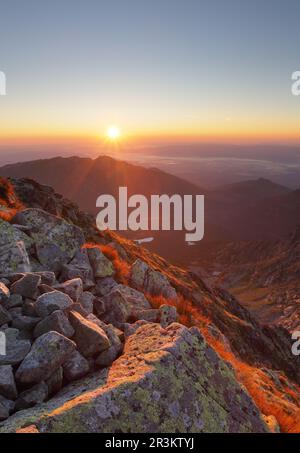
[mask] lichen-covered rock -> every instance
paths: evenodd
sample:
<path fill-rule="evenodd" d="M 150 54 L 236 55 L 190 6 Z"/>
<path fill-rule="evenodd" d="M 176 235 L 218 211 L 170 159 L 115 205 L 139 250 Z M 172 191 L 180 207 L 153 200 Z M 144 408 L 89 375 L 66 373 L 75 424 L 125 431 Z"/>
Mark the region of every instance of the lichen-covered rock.
<path fill-rule="evenodd" d="M 61 366 L 51 374 L 51 376 L 47 379 L 46 383 L 48 387 L 48 396 L 50 397 L 54 395 L 59 392 L 62 388 L 63 384 L 63 370 L 62 366 Z"/>
<path fill-rule="evenodd" d="M 0 394 L 5 397 L 9 399 L 14 400 L 17 398 L 17 391 L 14 377 L 13 370 L 11 365 L 3 365 L 1 366 L 0 367 Z"/>
<path fill-rule="evenodd" d="M 96 298 L 91 292 L 87 291 L 84 291 L 79 301 L 81 305 L 87 314 L 92 314 L 94 309 L 94 302 Z"/>
<path fill-rule="evenodd" d="M 68 381 L 71 381 L 79 379 L 86 375 L 89 371 L 89 363 L 78 351 L 74 351 L 73 353 L 63 366 L 63 370 L 64 376 Z"/>
<path fill-rule="evenodd" d="M 19 222 L 31 228 L 31 236 L 35 244 L 38 261 L 48 270 L 60 271 L 62 266 L 70 261 L 85 242 L 84 236 L 81 229 L 56 216 L 50 214 L 40 209 L 27 209 L 18 214 L 19 218 Z"/>
<path fill-rule="evenodd" d="M 35 304 L 37 314 L 41 317 L 47 317 L 53 312 L 57 310 L 64 310 L 72 306 L 73 302 L 71 298 L 66 294 L 60 291 L 54 290 L 54 291 L 40 295 Z"/>
<path fill-rule="evenodd" d="M 185 327 L 174 323 L 165 330 L 158 324 L 148 324 L 141 327 L 128 339 L 123 355 L 113 363 L 108 374 L 91 376 L 78 383 L 78 387 L 67 388 L 59 395 L 36 411 L 26 411 L 18 414 L 2 424 L 1 432 L 13 432 L 20 427 L 35 423 L 40 432 L 105 432 L 109 433 L 150 432 L 268 432 L 268 428 L 255 404 L 244 388 L 240 386 L 231 367 L 221 359 L 205 342 L 198 329 Z"/>
<path fill-rule="evenodd" d="M 78 302 L 80 299 L 83 293 L 83 284 L 81 278 L 74 278 L 74 279 L 66 281 L 56 286 L 56 290 L 57 289 L 68 295 L 74 302 Z"/>
<path fill-rule="evenodd" d="M 56 310 L 48 316 L 40 321 L 36 326 L 33 333 L 34 339 L 46 333 L 51 331 L 55 331 L 63 335 L 68 338 L 71 338 L 74 334 L 74 330 L 64 312 L 60 310 Z"/>
<path fill-rule="evenodd" d="M 79 313 L 71 311 L 69 317 L 71 323 L 75 331 L 74 340 L 79 350 L 84 357 L 90 357 L 107 349 L 110 347 L 110 342 L 106 334 L 103 329 L 91 321 L 82 317 Z"/>
<path fill-rule="evenodd" d="M 76 348 L 75 343 L 57 332 L 48 332 L 36 339 L 29 353 L 25 358 L 19 367 L 16 373 L 16 380 L 23 384 L 31 384 L 38 383 L 49 378 L 53 372 L 65 362 Z"/>
<path fill-rule="evenodd" d="M 0 273 L 3 274 L 3 273 L 8 274 L 18 272 L 29 272 L 31 269 L 28 255 L 23 241 L 19 241 L 12 244 L 4 245 L 0 246 Z"/>
<path fill-rule="evenodd" d="M 23 360 L 30 350 L 31 344 L 29 340 L 21 340 L 17 337 L 19 337 L 19 330 L 13 328 L 9 328 L 2 331 L 5 335 L 6 343 L 6 355 L 0 355 L 0 365 L 15 365 L 19 364 Z"/>
<path fill-rule="evenodd" d="M 140 259 L 137 259 L 132 266 L 131 273 L 131 282 L 134 287 L 138 289 L 141 289 L 153 295 L 161 295 L 169 299 L 177 300 L 177 294 L 175 289 L 171 285 L 166 276 L 159 272 L 153 269 Z"/>
<path fill-rule="evenodd" d="M 99 248 L 100 247 L 88 247 L 87 250 L 88 255 L 93 271 L 95 279 L 96 278 L 111 277 L 114 273 L 114 268 L 112 262 L 107 258 L 106 257 Z"/>
<path fill-rule="evenodd" d="M 37 297 L 38 293 L 38 286 L 41 282 L 41 276 L 37 274 L 32 273 L 28 273 L 23 276 L 23 277 L 12 284 L 10 289 L 13 294 L 18 294 L 25 298 L 35 299 Z"/>
<path fill-rule="evenodd" d="M 165 304 L 160 306 L 159 310 L 160 314 L 160 323 L 162 327 L 166 327 L 174 322 L 177 322 L 178 318 L 177 310 L 175 306 L 165 305 Z"/>
<path fill-rule="evenodd" d="M 105 306 L 105 318 L 108 322 L 112 322 L 114 324 L 123 323 L 127 321 L 129 317 L 134 315 L 134 313 L 140 310 L 146 310 L 151 309 L 151 305 L 145 297 L 144 294 L 130 287 L 125 285 L 121 284 L 114 286 L 112 290 L 107 294 L 101 298 L 101 299 Z"/>
<path fill-rule="evenodd" d="M 36 404 L 41 404 L 47 398 L 48 394 L 48 388 L 46 383 L 44 382 L 40 382 L 42 383 L 37 384 L 31 388 L 21 393 L 18 398 L 15 406 L 17 410 L 20 410 L 29 408 L 38 405 Z"/>
<path fill-rule="evenodd" d="M 83 282 L 84 290 L 89 289 L 95 285 L 92 268 L 88 257 L 87 250 L 83 248 L 83 249 L 77 251 L 74 257 L 70 263 L 63 265 L 61 272 L 61 281 L 71 280 L 75 278 L 81 278 Z"/>

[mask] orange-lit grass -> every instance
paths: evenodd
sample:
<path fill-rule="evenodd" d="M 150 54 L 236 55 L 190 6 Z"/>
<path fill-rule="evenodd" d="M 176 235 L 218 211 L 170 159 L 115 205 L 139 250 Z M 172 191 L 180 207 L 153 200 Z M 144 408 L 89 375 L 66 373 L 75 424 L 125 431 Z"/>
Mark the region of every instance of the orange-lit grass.
<path fill-rule="evenodd" d="M 128 284 L 130 275 L 130 265 L 124 260 L 120 257 L 118 252 L 113 246 L 109 245 L 97 244 L 92 243 L 88 243 L 83 246 L 85 248 L 94 247 L 98 247 L 102 252 L 113 264 L 115 271 L 115 278 L 118 283 Z"/>
<path fill-rule="evenodd" d="M 266 415 L 271 415 L 275 416 L 280 426 L 281 432 L 300 432 L 300 409 L 297 403 L 299 401 L 300 387 L 293 385 L 299 392 L 298 396 L 293 390 L 289 388 L 284 376 L 280 379 L 284 390 L 279 390 L 269 376 L 260 369 L 247 364 L 238 359 L 222 342 L 211 334 L 208 327 L 211 322 L 209 318 L 203 314 L 199 308 L 194 306 L 192 302 L 180 295 L 178 302 L 159 296 L 153 296 L 147 293 L 146 296 L 153 308 L 158 308 L 164 304 L 176 306 L 179 316 L 179 322 L 188 327 L 193 326 L 199 327 L 208 344 L 217 352 L 222 359 L 230 363 L 234 369 L 238 379 L 245 387 L 262 413 Z M 289 394 L 295 402 L 291 412 L 291 405 L 285 399 L 285 394 Z M 259 376 L 259 382 L 255 382 L 254 375 Z M 266 392 L 266 388 L 272 389 Z"/>
<path fill-rule="evenodd" d="M 23 208 L 23 206 L 16 196 L 12 185 L 9 181 L 4 178 L 0 177 L 0 218 L 8 222 L 15 216 L 17 212 Z"/>

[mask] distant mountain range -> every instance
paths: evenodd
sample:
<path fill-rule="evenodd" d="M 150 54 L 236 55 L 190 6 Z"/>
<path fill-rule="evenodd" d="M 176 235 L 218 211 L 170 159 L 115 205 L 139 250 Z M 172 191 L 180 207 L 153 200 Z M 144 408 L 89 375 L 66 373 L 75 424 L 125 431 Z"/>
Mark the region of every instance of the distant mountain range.
<path fill-rule="evenodd" d="M 110 194 L 117 196 L 119 186 L 128 186 L 128 194 L 142 194 L 148 197 L 152 194 L 181 194 L 205 194 L 205 239 L 193 246 L 188 246 L 183 239 L 184 232 L 138 232 L 128 236 L 132 238 L 139 239 L 152 235 L 155 240 L 144 244 L 149 248 L 176 262 L 189 263 L 201 254 L 205 254 L 208 247 L 229 241 L 276 239 L 290 234 L 300 223 L 300 190 L 292 190 L 262 178 L 223 186 L 217 190 L 209 191 L 199 187 L 185 180 L 154 168 L 147 168 L 104 156 L 95 159 L 75 157 L 64 158 L 60 157 L 13 164 L 0 168 L 0 175 L 15 178 L 27 177 L 52 187 L 59 193 L 77 203 L 81 209 L 94 215 L 98 212 L 95 201 L 100 194 Z"/>

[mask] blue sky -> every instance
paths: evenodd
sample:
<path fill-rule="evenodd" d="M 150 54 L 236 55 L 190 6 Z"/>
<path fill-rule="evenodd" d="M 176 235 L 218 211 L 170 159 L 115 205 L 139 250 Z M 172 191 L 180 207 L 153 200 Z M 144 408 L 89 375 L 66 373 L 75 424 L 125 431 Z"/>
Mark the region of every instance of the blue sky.
<path fill-rule="evenodd" d="M 0 136 L 45 133 L 51 135 L 66 134 L 101 135 L 109 124 L 118 124 L 125 134 L 177 134 L 212 136 L 255 135 L 255 131 L 278 134 L 281 127 L 284 138 L 294 135 L 300 118 L 300 99 L 290 96 L 291 72 L 300 69 L 299 40 L 300 2 L 295 0 L 282 1 L 276 0 L 253 1 L 223 0 L 204 1 L 198 0 L 118 0 L 102 1 L 56 0 L 49 2 L 33 0 L 2 0 L 0 8 L 0 68 L 7 76 L 7 98 L 0 98 Z"/>

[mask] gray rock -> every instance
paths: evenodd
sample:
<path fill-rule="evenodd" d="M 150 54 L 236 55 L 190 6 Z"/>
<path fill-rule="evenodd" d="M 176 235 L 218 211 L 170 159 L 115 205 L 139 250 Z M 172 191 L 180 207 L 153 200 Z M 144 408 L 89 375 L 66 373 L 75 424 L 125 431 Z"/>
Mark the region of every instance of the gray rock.
<path fill-rule="evenodd" d="M 81 278 L 74 278 L 56 286 L 55 289 L 61 291 L 69 296 L 74 302 L 78 302 L 80 299 L 83 293 L 83 286 Z"/>
<path fill-rule="evenodd" d="M 26 299 L 23 303 L 22 308 L 22 314 L 26 316 L 34 317 L 38 317 L 36 309 L 36 305 L 35 302 L 31 301 L 30 299 Z"/>
<path fill-rule="evenodd" d="M 81 305 L 87 314 L 89 314 L 93 313 L 95 297 L 91 292 L 85 291 L 82 295 L 79 301 Z"/>
<path fill-rule="evenodd" d="M 150 322 L 154 322 L 152 323 L 158 322 L 160 315 L 160 311 L 157 309 L 148 309 L 146 310 L 140 310 L 136 311 L 131 315 L 137 320 L 144 320 Z"/>
<path fill-rule="evenodd" d="M 95 361 L 96 366 L 103 368 L 109 367 L 117 358 L 119 354 L 119 351 L 117 347 L 113 346 L 110 347 L 110 348 L 103 352 L 99 354 Z"/>
<path fill-rule="evenodd" d="M 25 225 L 31 227 L 31 236 L 35 243 L 37 257 L 40 263 L 48 270 L 56 272 L 60 270 L 62 265 L 68 263 L 85 242 L 84 236 L 81 229 L 74 225 L 71 225 L 61 218 L 55 216 L 39 209 L 26 209 L 20 213 L 19 220 Z"/>
<path fill-rule="evenodd" d="M 1 305 L 0 306 L 0 327 L 5 324 L 10 323 L 12 321 L 12 317 L 10 313 Z"/>
<path fill-rule="evenodd" d="M 78 313 L 74 312 L 70 312 L 69 318 L 72 325 L 75 331 L 74 339 L 81 354 L 86 357 L 90 357 L 107 349 L 110 347 L 110 342 L 104 330 L 92 322 L 84 318 Z"/>
<path fill-rule="evenodd" d="M 116 281 L 111 277 L 105 277 L 107 278 L 99 279 L 97 281 L 96 290 L 96 294 L 102 296 L 103 296 L 111 292 L 114 287 L 118 285 Z"/>
<path fill-rule="evenodd" d="M 9 415 L 13 413 L 15 409 L 15 402 L 12 400 L 8 399 L 1 395 L 0 396 L 0 404 L 2 404 L 7 410 L 9 414 Z"/>
<path fill-rule="evenodd" d="M 112 346 L 116 347 L 116 348 L 119 354 L 122 351 L 123 347 L 121 339 L 124 335 L 122 331 L 121 331 L 111 324 L 107 324 L 102 321 L 92 314 L 90 314 L 87 319 L 91 321 L 95 324 L 99 326 L 106 334 Z"/>
<path fill-rule="evenodd" d="M 35 326 L 39 323 L 40 319 L 40 318 L 23 315 L 16 315 L 13 319 L 12 323 L 12 327 L 21 330 L 29 331 L 33 330 Z"/>
<path fill-rule="evenodd" d="M 42 382 L 35 385 L 31 388 L 30 389 L 25 391 L 20 394 L 15 404 L 16 410 L 20 410 L 25 409 L 36 406 L 38 404 L 40 404 L 46 400 L 48 396 L 48 387 L 46 383 Z"/>
<path fill-rule="evenodd" d="M 36 326 L 33 333 L 34 339 L 46 333 L 51 331 L 55 331 L 63 335 L 68 338 L 71 338 L 74 334 L 74 330 L 64 312 L 60 310 L 56 310 L 48 316 L 40 321 Z"/>
<path fill-rule="evenodd" d="M 42 294 L 36 301 L 36 311 L 39 316 L 44 317 L 50 315 L 53 311 L 66 309 L 72 306 L 73 302 L 71 298 L 66 294 L 56 290 L 49 293 Z"/>
<path fill-rule="evenodd" d="M 62 281 L 70 280 L 76 278 L 81 278 L 83 282 L 84 289 L 86 290 L 95 286 L 92 267 L 91 267 L 86 248 L 77 251 L 74 257 L 70 263 L 66 264 L 62 267 L 61 276 Z"/>
<path fill-rule="evenodd" d="M 12 284 L 10 289 L 13 294 L 18 294 L 25 298 L 35 299 L 38 295 L 38 286 L 41 282 L 41 278 L 39 275 L 32 273 L 27 273 L 19 280 Z"/>
<path fill-rule="evenodd" d="M 9 310 L 9 309 L 17 307 L 22 307 L 23 301 L 22 296 L 21 296 L 18 294 L 11 294 L 7 301 L 3 304 L 5 308 Z"/>
<path fill-rule="evenodd" d="M 126 339 L 132 335 L 142 326 L 149 324 L 149 322 L 144 320 L 139 320 L 132 324 L 126 323 L 123 326 L 124 330 L 124 334 Z"/>
<path fill-rule="evenodd" d="M 75 343 L 57 332 L 48 332 L 36 339 L 29 353 L 22 362 L 17 371 L 15 376 L 17 381 L 23 384 L 32 384 L 40 382 L 49 378 L 53 372 L 63 364 L 69 357 L 75 349 L 76 347 Z"/>
<path fill-rule="evenodd" d="M 54 395 L 59 392 L 62 388 L 63 384 L 63 369 L 64 368 L 60 367 L 58 369 L 54 371 L 54 372 L 46 382 L 46 383 L 48 387 L 48 396 L 50 397 Z"/>
<path fill-rule="evenodd" d="M 84 376 L 89 372 L 89 363 L 78 351 L 74 351 L 74 352 L 66 362 L 64 363 L 63 368 L 64 377 L 69 381 L 73 381 L 79 379 Z"/>
<path fill-rule="evenodd" d="M 136 290 L 125 285 L 120 284 L 114 287 L 111 292 L 101 298 L 105 305 L 105 320 L 114 324 L 118 324 L 126 322 L 136 311 L 140 310 L 151 309 L 151 305 L 150 304 L 145 297 L 144 294 Z"/>
<path fill-rule="evenodd" d="M 23 241 L 19 241 L 12 244 L 4 245 L 0 246 L 0 273 L 29 272 L 31 268 L 30 269 L 30 264 L 28 255 Z"/>
<path fill-rule="evenodd" d="M 10 292 L 6 285 L 4 283 L 0 282 L 0 304 L 4 304 L 8 301 L 10 294 Z"/>
<path fill-rule="evenodd" d="M 27 340 L 19 340 L 18 338 L 19 334 L 19 330 L 11 328 L 9 328 L 4 331 L 6 339 L 6 355 L 0 355 L 0 365 L 17 365 L 23 360 L 30 350 L 31 346 L 31 342 Z"/>
<path fill-rule="evenodd" d="M 6 420 L 9 416 L 9 411 L 6 405 L 2 403 L 0 399 L 0 421 Z"/>
<path fill-rule="evenodd" d="M 56 277 L 54 272 L 50 271 L 41 271 L 36 273 L 41 277 L 41 284 L 52 286 L 56 283 Z"/>
<path fill-rule="evenodd" d="M 160 323 L 162 327 L 166 327 L 170 325 L 171 323 L 176 322 L 177 322 L 178 318 L 177 310 L 175 306 L 170 306 L 165 304 L 160 306 L 159 310 L 160 314 Z"/>
<path fill-rule="evenodd" d="M 145 291 L 153 295 L 161 295 L 169 299 L 177 299 L 177 294 L 175 289 L 171 285 L 166 276 L 159 272 L 153 269 L 140 259 L 137 259 L 132 266 L 131 273 L 131 282 L 134 287 Z"/>
<path fill-rule="evenodd" d="M 14 400 L 17 398 L 17 391 L 14 377 L 13 370 L 11 365 L 3 365 L 1 366 L 0 367 L 0 394 L 5 397 L 9 399 Z"/>
<path fill-rule="evenodd" d="M 114 273 L 114 268 L 112 262 L 107 258 L 105 256 L 100 249 L 101 248 L 94 246 L 96 247 L 91 247 L 87 248 L 87 251 L 91 266 L 93 270 L 94 276 L 96 278 L 111 277 Z"/>

